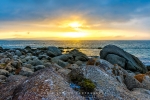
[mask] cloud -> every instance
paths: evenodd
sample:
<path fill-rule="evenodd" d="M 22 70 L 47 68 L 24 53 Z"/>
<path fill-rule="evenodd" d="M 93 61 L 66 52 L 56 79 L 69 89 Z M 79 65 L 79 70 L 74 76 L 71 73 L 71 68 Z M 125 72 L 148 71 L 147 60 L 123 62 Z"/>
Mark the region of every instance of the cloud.
<path fill-rule="evenodd" d="M 8 21 L 17 20 L 25 21 L 28 20 L 41 20 L 49 18 L 49 19 L 53 19 L 61 17 L 62 18 L 71 17 L 69 16 L 75 15 L 80 16 L 88 20 L 92 20 L 91 22 L 93 22 L 93 17 L 95 19 L 94 22 L 98 21 L 96 20 L 103 22 L 103 21 L 118 22 L 127 21 L 135 17 L 143 17 L 150 16 L 150 14 L 146 12 L 150 11 L 150 1 L 148 0 L 1 0 L 0 7 L 1 11 L 0 12 L 0 21 L 5 21 L 10 20 Z"/>

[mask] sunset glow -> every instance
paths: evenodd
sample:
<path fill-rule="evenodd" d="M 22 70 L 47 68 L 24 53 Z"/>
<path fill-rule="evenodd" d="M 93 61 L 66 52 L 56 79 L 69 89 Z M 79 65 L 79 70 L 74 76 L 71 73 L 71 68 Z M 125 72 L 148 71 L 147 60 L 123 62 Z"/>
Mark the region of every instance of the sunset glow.
<path fill-rule="evenodd" d="M 82 25 L 81 24 L 77 22 L 73 22 L 68 25 L 71 26 L 73 28 L 78 28 Z"/>
<path fill-rule="evenodd" d="M 18 0 L 13 1 L 9 0 L 2 0 L 0 4 L 0 8 L 2 13 L 0 15 L 0 35 L 1 35 L 0 39 L 23 39 L 58 40 L 66 40 L 70 39 L 93 40 L 150 40 L 150 32 L 149 28 L 150 24 L 150 15 L 147 13 L 150 9 L 150 2 L 142 0 L 131 0 L 131 2 L 118 0 L 119 1 L 106 0 L 100 1 L 102 0 L 94 0 L 90 1 L 84 0 L 80 1 L 70 0 L 63 1 L 53 0 L 37 0 L 37 2 L 34 0 L 27 0 L 22 1 Z"/>

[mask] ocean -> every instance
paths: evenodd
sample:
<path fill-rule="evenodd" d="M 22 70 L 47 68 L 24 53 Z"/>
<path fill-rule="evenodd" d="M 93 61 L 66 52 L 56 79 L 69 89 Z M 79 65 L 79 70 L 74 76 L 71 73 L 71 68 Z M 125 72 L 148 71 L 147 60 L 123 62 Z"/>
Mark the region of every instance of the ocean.
<path fill-rule="evenodd" d="M 100 50 L 102 50 L 97 48 L 102 47 L 102 48 L 107 45 L 110 44 L 118 46 L 126 51 L 139 58 L 146 66 L 150 65 L 150 40 L 135 40 L 131 41 L 127 40 L 120 40 L 116 41 L 110 40 L 105 41 L 107 40 L 64 40 L 66 41 L 58 40 L 0 40 L 0 46 L 4 48 L 23 48 L 27 46 L 31 46 L 33 48 L 43 47 L 54 46 L 67 48 L 67 47 L 71 48 L 75 48 L 79 49 L 84 53 L 89 56 L 99 56 Z"/>

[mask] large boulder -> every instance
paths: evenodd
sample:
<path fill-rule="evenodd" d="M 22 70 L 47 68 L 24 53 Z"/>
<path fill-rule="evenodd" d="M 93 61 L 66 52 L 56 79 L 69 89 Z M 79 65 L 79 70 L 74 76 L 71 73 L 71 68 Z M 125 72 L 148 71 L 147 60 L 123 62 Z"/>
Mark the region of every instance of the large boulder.
<path fill-rule="evenodd" d="M 62 52 L 60 51 L 61 50 L 54 46 L 49 46 L 48 49 L 48 55 L 51 56 L 58 56 L 62 54 Z"/>
<path fill-rule="evenodd" d="M 14 94 L 12 100 L 81 100 L 85 99 L 81 96 L 71 88 L 70 87 L 69 83 L 67 81 L 51 68 L 45 68 L 47 69 L 40 70 L 35 73 L 31 76 L 25 80 L 15 89 Z M 5 93 L 1 94 L 2 95 Z"/>
<path fill-rule="evenodd" d="M 75 61 L 88 61 L 88 57 L 83 53 L 76 49 L 73 50 L 68 53 L 71 55 L 72 55 Z"/>
<path fill-rule="evenodd" d="M 113 64 L 117 64 L 121 66 L 123 68 L 127 70 L 130 70 L 134 72 L 146 73 L 147 71 L 147 70 L 144 64 L 136 57 L 132 55 L 120 48 L 114 45 L 108 45 L 104 47 L 100 52 L 100 56 L 101 58 L 106 60 Z"/>
<path fill-rule="evenodd" d="M 118 82 L 116 78 L 108 74 L 100 68 L 100 67 L 104 67 L 100 65 L 101 66 L 99 67 L 95 66 L 91 65 L 88 65 L 87 67 L 86 65 L 83 71 L 84 71 L 84 76 L 88 79 L 92 80 L 92 82 L 94 82 L 96 86 L 96 88 L 94 92 L 94 93 L 98 93 L 94 95 L 97 99 L 98 100 L 133 100 L 136 98 L 131 95 L 130 96 L 130 91 L 124 86 L 119 82 Z"/>

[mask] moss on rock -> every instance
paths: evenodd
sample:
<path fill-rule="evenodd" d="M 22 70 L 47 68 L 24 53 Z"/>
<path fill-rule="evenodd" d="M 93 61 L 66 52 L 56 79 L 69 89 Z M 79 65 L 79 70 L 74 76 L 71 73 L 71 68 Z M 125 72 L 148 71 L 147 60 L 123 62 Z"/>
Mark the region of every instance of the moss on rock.
<path fill-rule="evenodd" d="M 89 92 L 93 92 L 96 86 L 95 85 L 91 80 L 85 78 L 82 72 L 82 70 L 78 69 L 74 69 L 70 72 L 69 77 L 70 81 L 80 86 L 81 87 L 80 91 Z"/>
<path fill-rule="evenodd" d="M 93 92 L 96 86 L 95 85 L 91 80 L 84 78 L 79 84 L 80 87 L 81 85 L 81 89 L 82 89 L 87 92 Z"/>

